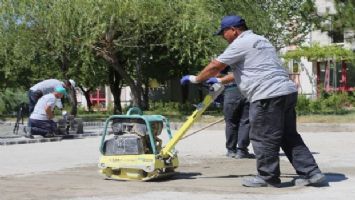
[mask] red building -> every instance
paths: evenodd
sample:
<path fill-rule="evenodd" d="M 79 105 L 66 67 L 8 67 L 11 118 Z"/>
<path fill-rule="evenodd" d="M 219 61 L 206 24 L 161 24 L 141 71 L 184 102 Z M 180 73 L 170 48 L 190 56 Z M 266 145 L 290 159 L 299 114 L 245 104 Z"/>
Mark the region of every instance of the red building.
<path fill-rule="evenodd" d="M 345 61 L 336 62 L 330 61 L 325 61 L 321 62 L 316 62 L 316 66 L 317 88 L 317 94 L 319 94 L 321 89 L 323 88 L 325 92 L 340 91 L 355 91 L 355 70 L 351 65 L 350 63 L 346 63 Z"/>

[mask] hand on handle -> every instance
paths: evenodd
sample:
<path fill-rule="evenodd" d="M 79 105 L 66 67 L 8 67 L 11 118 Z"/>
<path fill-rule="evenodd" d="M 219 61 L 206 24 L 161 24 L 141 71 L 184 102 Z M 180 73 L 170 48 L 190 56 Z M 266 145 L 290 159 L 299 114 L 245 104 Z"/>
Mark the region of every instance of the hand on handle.
<path fill-rule="evenodd" d="M 182 77 L 180 81 L 181 85 L 189 84 L 190 83 L 194 83 L 194 84 L 198 83 L 196 80 L 196 76 L 192 75 L 186 75 Z"/>

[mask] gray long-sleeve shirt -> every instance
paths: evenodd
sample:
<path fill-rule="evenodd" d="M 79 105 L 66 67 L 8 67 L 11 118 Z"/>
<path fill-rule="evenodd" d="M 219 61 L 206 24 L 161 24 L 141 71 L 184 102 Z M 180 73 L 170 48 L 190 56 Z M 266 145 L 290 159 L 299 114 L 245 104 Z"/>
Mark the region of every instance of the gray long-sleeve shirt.
<path fill-rule="evenodd" d="M 63 82 L 56 79 L 48 79 L 40 82 L 31 87 L 30 90 L 35 91 L 41 91 L 43 95 L 45 95 L 54 92 L 56 87 L 62 86 L 62 88 L 64 84 Z M 61 100 L 59 98 L 59 101 L 56 101 L 56 104 L 58 108 L 62 109 L 63 107 Z"/>
<path fill-rule="evenodd" d="M 297 92 L 296 86 L 289 78 L 287 71 L 283 68 L 280 60 L 277 55 L 276 50 L 268 40 L 262 36 L 255 34 L 250 30 L 243 32 L 239 37 L 234 40 L 217 59 L 219 61 L 232 67 L 235 80 L 236 83 L 243 95 L 251 102 L 257 101 L 258 100 L 271 98 Z"/>

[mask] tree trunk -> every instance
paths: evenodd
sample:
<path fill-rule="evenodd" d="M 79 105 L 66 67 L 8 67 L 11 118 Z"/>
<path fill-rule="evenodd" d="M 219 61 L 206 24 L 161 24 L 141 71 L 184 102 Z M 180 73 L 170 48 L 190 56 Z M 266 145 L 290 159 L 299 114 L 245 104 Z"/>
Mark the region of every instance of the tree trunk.
<path fill-rule="evenodd" d="M 65 79 L 68 80 L 67 73 L 69 69 L 70 63 L 70 58 L 68 58 L 68 53 L 67 55 L 66 51 L 63 51 L 61 55 L 60 59 L 58 59 L 59 65 L 61 68 L 61 70 Z M 69 94 L 69 98 L 71 105 L 71 107 L 70 114 L 76 116 L 77 114 L 77 106 L 76 91 L 74 90 L 70 90 Z M 64 49 L 68 49 L 65 45 Z"/>
<path fill-rule="evenodd" d="M 121 97 L 121 92 L 122 86 L 121 88 L 120 83 L 122 78 L 118 72 L 114 70 L 114 68 L 113 67 L 109 67 L 109 81 L 111 92 L 114 98 L 114 103 L 113 114 L 122 114 L 122 109 L 120 95 Z"/>
<path fill-rule="evenodd" d="M 131 89 L 131 90 L 133 97 L 133 106 L 136 106 L 142 108 L 142 94 L 143 88 L 142 90 L 142 85 L 137 84 L 130 76 L 120 65 L 118 61 L 118 59 L 116 55 L 112 53 L 106 53 L 108 52 L 102 53 L 104 52 L 98 52 L 98 55 L 102 56 L 107 62 L 111 63 L 112 66 L 115 71 L 117 71 L 122 78 L 127 84 Z"/>
<path fill-rule="evenodd" d="M 110 63 L 115 71 L 117 71 L 120 76 L 124 81 L 131 89 L 131 90 L 133 97 L 133 106 L 143 107 L 142 106 L 142 94 L 143 92 L 142 85 L 135 82 L 131 77 L 124 69 L 121 65 L 120 66 L 119 60 L 115 52 L 113 41 L 117 33 L 113 27 L 110 27 L 103 36 L 102 41 L 98 43 L 98 45 L 105 44 L 102 46 L 94 46 L 93 48 L 96 53 L 103 58 L 109 63 Z"/>
<path fill-rule="evenodd" d="M 114 88 L 117 88 L 114 93 L 113 91 L 112 93 L 114 97 L 114 107 L 113 114 L 122 114 L 122 109 L 120 96 L 121 96 L 122 87 L 120 86 Z"/>
<path fill-rule="evenodd" d="M 86 99 L 87 105 L 89 112 L 92 112 L 92 104 L 90 98 L 90 93 L 93 89 L 94 88 L 89 88 L 89 89 L 85 91 L 83 87 L 79 85 L 78 87 L 80 88 L 84 95 Z"/>
<path fill-rule="evenodd" d="M 146 79 L 144 81 L 145 88 L 144 86 L 143 98 L 143 102 L 144 108 L 145 110 L 149 110 L 149 81 L 150 80 Z"/>
<path fill-rule="evenodd" d="M 70 94 L 71 104 L 72 102 L 71 106 L 71 109 L 70 113 L 71 115 L 76 116 L 77 114 L 77 104 L 76 91 L 74 90 L 70 90 Z"/>

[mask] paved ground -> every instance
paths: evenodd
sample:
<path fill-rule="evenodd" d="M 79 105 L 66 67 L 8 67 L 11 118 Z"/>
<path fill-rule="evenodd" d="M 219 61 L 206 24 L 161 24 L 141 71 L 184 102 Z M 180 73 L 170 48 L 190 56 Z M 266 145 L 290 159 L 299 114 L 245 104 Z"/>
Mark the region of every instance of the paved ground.
<path fill-rule="evenodd" d="M 74 139 L 81 138 L 89 136 L 97 136 L 102 134 L 103 130 L 103 122 L 84 122 L 85 127 L 84 129 L 84 133 L 82 134 L 78 134 L 62 135 L 55 137 L 48 138 L 44 138 L 41 136 L 34 136 L 34 139 L 29 139 L 24 137 L 25 134 L 24 129 L 25 125 L 21 124 L 19 126 L 17 130 L 18 131 L 14 131 L 14 122 L 8 122 L 4 123 L 0 123 L 0 146 L 9 145 L 25 144 L 32 143 L 55 142 L 56 142 L 67 139 Z"/>
<path fill-rule="evenodd" d="M 291 186 L 290 182 L 295 175 L 294 171 L 281 152 L 281 161 L 282 179 L 285 187 L 279 188 L 246 188 L 239 185 L 242 177 L 255 174 L 255 160 L 241 160 L 224 158 L 224 137 L 223 128 L 214 128 L 187 138 L 177 145 L 181 164 L 178 169 L 179 174 L 172 179 L 156 182 L 139 182 L 106 180 L 98 173 L 97 162 L 100 155 L 98 150 L 101 137 L 87 137 L 83 139 L 67 140 L 56 142 L 0 146 L 0 192 L 2 200 L 13 199 L 41 199 L 104 200 L 119 199 L 140 200 L 167 199 L 171 200 L 192 199 L 214 200 L 219 199 L 286 199 L 290 200 L 297 199 L 355 199 L 355 141 L 355 132 L 300 132 L 328 179 L 328 184 L 321 187 L 297 187 Z"/>

